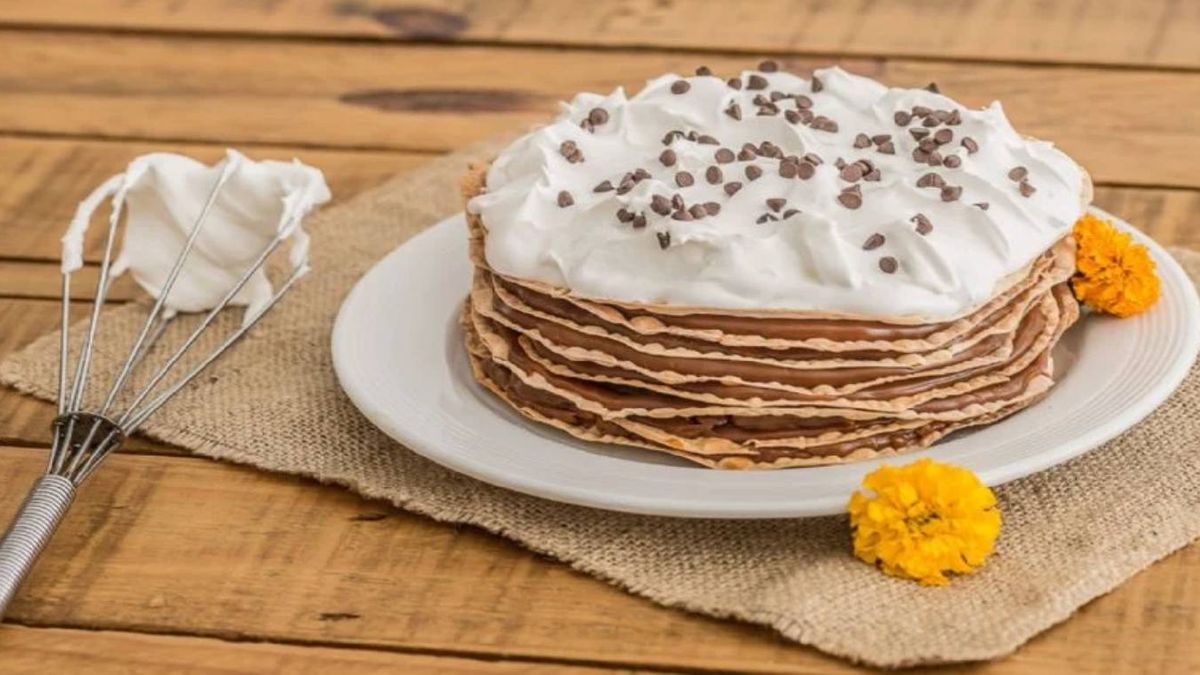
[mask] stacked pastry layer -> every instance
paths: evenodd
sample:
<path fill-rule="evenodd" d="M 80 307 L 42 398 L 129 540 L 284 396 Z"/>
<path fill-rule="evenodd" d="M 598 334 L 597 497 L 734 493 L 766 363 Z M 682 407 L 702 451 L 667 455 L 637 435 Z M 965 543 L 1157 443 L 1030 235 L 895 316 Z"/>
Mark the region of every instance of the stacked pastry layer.
<path fill-rule="evenodd" d="M 658 449 L 714 468 L 777 468 L 828 463 L 901 453 L 926 446 L 957 429 L 993 422 L 1039 400 L 1053 384 L 1052 346 L 1078 316 L 1078 307 L 1065 283 L 1074 269 L 1072 243 L 1066 239 L 1031 264 L 1006 290 L 966 317 L 941 323 L 910 324 L 828 318 L 811 313 L 688 313 L 672 307 L 585 300 L 545 284 L 496 274 L 480 256 L 485 231 L 473 217 L 476 276 L 462 315 L 468 349 L 477 380 L 524 415 L 583 439 Z"/>

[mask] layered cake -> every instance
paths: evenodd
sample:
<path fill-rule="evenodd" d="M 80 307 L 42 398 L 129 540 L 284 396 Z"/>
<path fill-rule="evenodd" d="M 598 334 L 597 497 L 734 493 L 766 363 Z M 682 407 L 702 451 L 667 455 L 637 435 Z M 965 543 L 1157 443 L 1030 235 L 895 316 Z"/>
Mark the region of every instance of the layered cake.
<path fill-rule="evenodd" d="M 727 79 L 702 68 L 692 77 L 667 75 L 651 81 L 636 96 L 579 94 L 554 122 L 524 136 L 464 179 L 475 283 L 462 313 L 468 351 L 477 381 L 524 416 L 581 438 L 666 452 L 714 468 L 778 468 L 848 461 L 921 449 L 956 430 L 994 422 L 1040 400 L 1053 384 L 1052 348 L 1080 313 L 1067 284 L 1074 269 L 1073 225 L 1090 201 L 1090 180 L 1077 164 L 1049 143 L 1025 137 L 1012 128 L 999 104 L 971 110 L 931 88 L 896 89 L 836 68 L 818 70 L 807 79 L 769 63 Z"/>

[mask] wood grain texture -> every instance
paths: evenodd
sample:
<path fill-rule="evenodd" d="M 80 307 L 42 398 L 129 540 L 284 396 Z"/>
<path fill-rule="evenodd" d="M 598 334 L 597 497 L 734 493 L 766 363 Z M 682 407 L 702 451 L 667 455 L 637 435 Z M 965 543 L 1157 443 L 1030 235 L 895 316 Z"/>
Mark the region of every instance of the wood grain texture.
<path fill-rule="evenodd" d="M 215 162 L 224 154 L 224 146 L 180 143 L 110 142 L 69 139 L 25 138 L 0 136 L 0 256 L 10 259 L 56 260 L 59 256 L 58 237 L 73 215 L 77 203 L 109 176 L 121 172 L 130 160 L 145 153 L 166 151 L 183 153 L 204 162 Z M 261 146 L 245 150 L 252 159 L 299 159 L 322 169 L 326 174 L 336 203 L 428 160 L 428 155 L 403 152 L 365 152 L 326 150 L 298 147 Z M 85 260 L 98 261 L 102 252 L 102 236 L 92 236 L 85 252 Z"/>
<path fill-rule="evenodd" d="M 274 644 L 232 643 L 214 639 L 107 631 L 92 631 L 7 625 L 0 629 L 0 653 L 4 654 L 0 670 L 9 675 L 50 673 L 87 673 L 91 675 L 126 675 L 130 673 L 190 673 L 194 675 L 229 675 L 238 674 L 323 675 L 330 673 L 362 675 L 400 673 L 415 675 L 500 675 L 565 673 L 569 675 L 591 675 L 614 672 L 606 669 L 523 662 L 488 661 L 426 655 Z"/>
<path fill-rule="evenodd" d="M 472 528 L 448 527 L 335 488 L 292 477 L 196 459 L 117 454 L 111 457 L 79 494 L 73 509 L 10 610 L 8 617 L 23 624 L 179 633 L 234 639 L 319 642 L 481 655 L 492 654 L 606 664 L 765 672 L 848 671 L 836 660 L 786 642 L 764 629 L 713 620 L 657 606 Z M 0 523 L 11 517 L 26 487 L 45 465 L 42 450 L 0 447 L 0 473 L 11 488 L 0 493 Z"/>
<path fill-rule="evenodd" d="M 557 101 L 581 90 L 608 91 L 621 84 L 636 90 L 645 79 L 670 71 L 689 72 L 704 60 L 719 72 L 732 72 L 753 64 L 753 58 L 703 58 L 693 54 L 319 43 L 33 32 L 0 34 L 0 130 L 12 133 L 273 144 L 404 150 L 443 151 L 546 119 Z M 1200 73 L 967 64 L 902 60 L 833 59 L 849 68 L 896 85 L 914 86 L 936 81 L 945 92 L 974 107 L 1002 99 L 1016 127 L 1028 134 L 1055 141 L 1103 182 L 1200 188 L 1195 162 L 1200 147 Z M 832 59 L 796 59 L 787 65 L 802 71 Z"/>
<path fill-rule="evenodd" d="M 656 606 L 471 528 L 447 527 L 335 488 L 236 466 L 188 458 L 116 455 L 82 491 L 75 507 L 9 613 L 14 620 L 27 625 L 179 633 L 230 639 L 307 642 L 335 645 L 548 659 L 609 665 L 773 673 L 852 673 L 853 667 L 780 640 L 763 629 L 711 620 Z M 1200 611 L 1200 549 L 1194 546 L 1165 559 L 1004 660 L 970 668 L 974 673 L 1130 672 L 1184 672 L 1200 663 L 1200 646 L 1192 639 Z M 0 448 L 0 471 L 16 486 L 25 486 L 42 468 L 41 452 L 27 448 Z M 17 507 L 20 488 L 0 493 L 0 520 Z"/>
<path fill-rule="evenodd" d="M 230 2 L 226 0 L 108 0 L 83 3 L 67 0 L 0 0 L 0 23 L 92 29 L 364 38 L 381 40 L 528 43 L 571 46 L 649 47 L 763 53 L 874 55 L 955 59 L 1087 63 L 1200 68 L 1200 4 L 1167 0 L 1056 2 L 1037 0 L 972 0 L 802 2 L 770 0 L 752 2 L 631 0 L 586 6 L 557 0 L 429 0 L 402 2 L 383 0 L 275 0 L 271 2 Z"/>

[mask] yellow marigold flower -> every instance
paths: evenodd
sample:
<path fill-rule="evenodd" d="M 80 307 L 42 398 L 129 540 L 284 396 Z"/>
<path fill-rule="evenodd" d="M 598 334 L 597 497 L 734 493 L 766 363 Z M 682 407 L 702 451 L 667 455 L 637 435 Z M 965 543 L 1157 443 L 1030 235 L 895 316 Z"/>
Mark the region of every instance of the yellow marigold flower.
<path fill-rule="evenodd" d="M 879 566 L 887 574 L 919 581 L 924 585 L 942 585 L 948 583 L 947 573 L 966 574 L 981 566 L 992 551 L 1001 526 L 1001 517 L 994 493 L 971 472 L 961 467 L 935 462 L 926 458 L 901 467 L 884 466 L 865 476 L 862 486 L 873 494 L 858 491 L 852 495 L 849 506 L 855 556 L 867 563 Z"/>
<path fill-rule="evenodd" d="M 1077 299 L 1096 310 L 1120 317 L 1127 317 L 1147 310 L 1158 300 L 1161 290 L 1155 264 L 1146 247 L 1132 241 L 1131 235 L 1092 215 L 1085 215 L 1076 222 L 1074 231 L 1077 247 L 1076 273 L 1071 282 Z"/>

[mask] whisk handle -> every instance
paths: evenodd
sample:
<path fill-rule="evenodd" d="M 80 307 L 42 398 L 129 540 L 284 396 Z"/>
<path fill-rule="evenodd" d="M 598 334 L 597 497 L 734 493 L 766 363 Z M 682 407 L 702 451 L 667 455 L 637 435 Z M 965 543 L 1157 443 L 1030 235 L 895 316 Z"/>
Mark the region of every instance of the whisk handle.
<path fill-rule="evenodd" d="M 0 543 L 0 619 L 4 616 L 6 609 L 39 555 L 54 533 L 73 500 L 76 486 L 68 479 L 54 475 L 44 475 L 36 482 Z"/>

